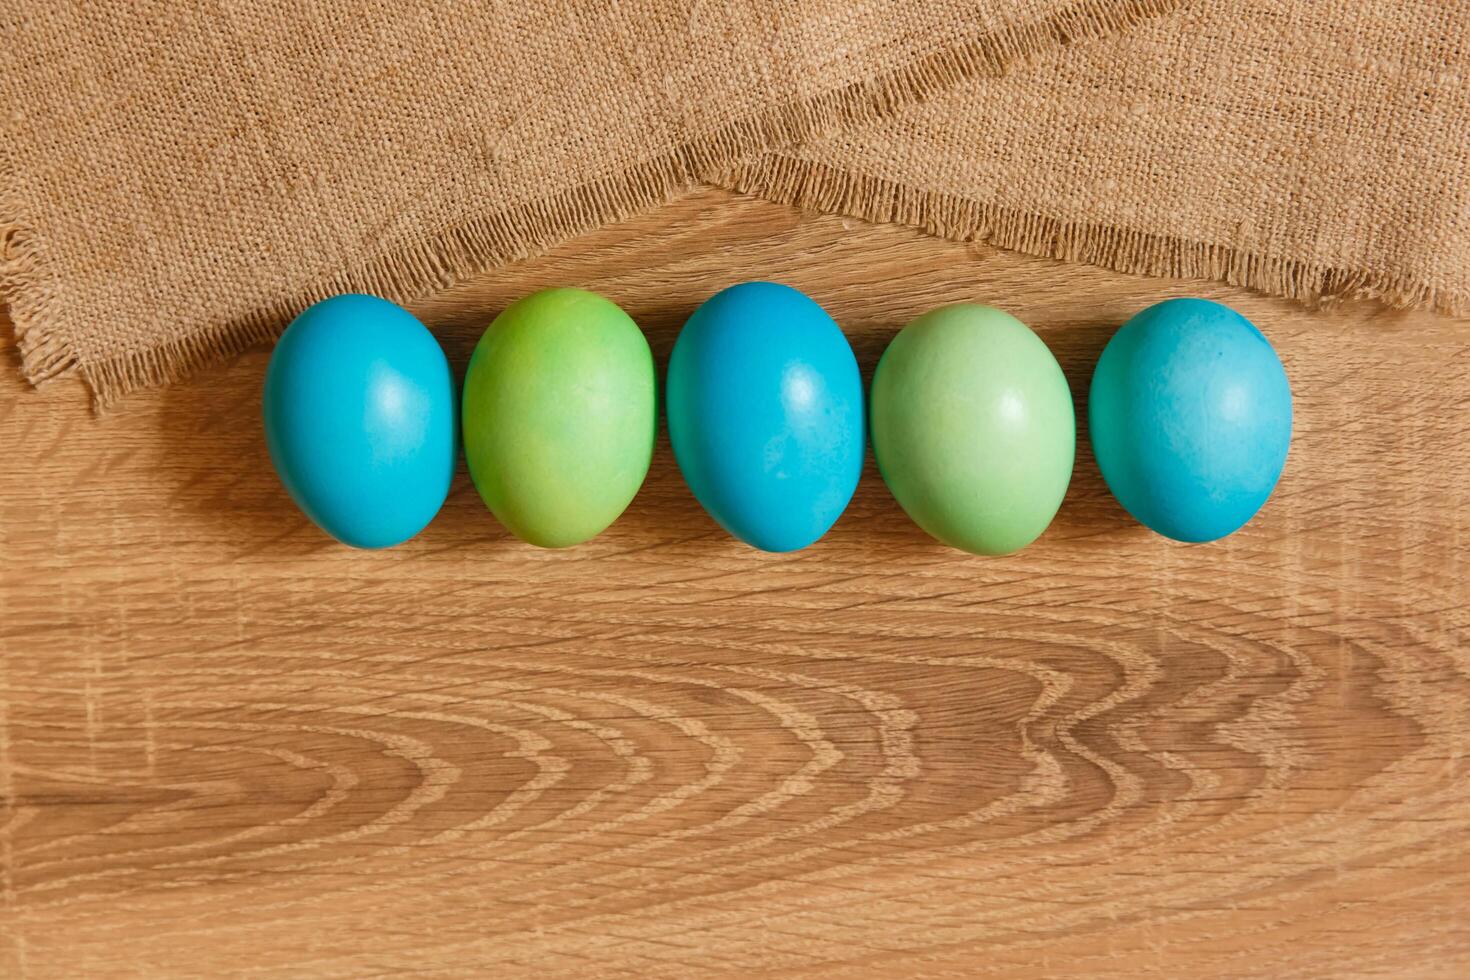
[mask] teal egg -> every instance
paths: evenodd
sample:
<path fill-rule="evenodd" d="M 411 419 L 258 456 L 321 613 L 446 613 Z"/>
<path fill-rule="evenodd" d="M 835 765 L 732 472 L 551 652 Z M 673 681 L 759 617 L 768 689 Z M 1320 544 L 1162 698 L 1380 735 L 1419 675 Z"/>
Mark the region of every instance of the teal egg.
<path fill-rule="evenodd" d="M 281 481 L 300 509 L 318 526 L 343 543 L 362 549 L 396 545 L 418 534 L 438 512 L 447 495 L 456 463 L 457 425 L 453 378 L 444 352 L 432 334 L 406 310 L 386 300 L 366 295 L 339 295 L 311 306 L 286 328 L 271 357 L 263 392 L 263 418 L 268 451 Z"/>
<path fill-rule="evenodd" d="M 1283 471 L 1291 440 L 1293 413 L 1290 383 L 1274 348 L 1256 326 L 1230 307 L 1204 299 L 1174 299 L 1149 307 L 1130 319 L 1110 340 L 1095 369 L 1090 391 L 1089 428 L 1096 458 L 1107 485 L 1120 504 L 1144 525 L 1167 537 L 1186 542 L 1207 542 L 1229 535 L 1250 521 L 1266 502 Z"/>
<path fill-rule="evenodd" d="M 844 511 L 859 481 L 865 442 L 864 400 L 860 374 L 853 352 L 839 326 L 815 301 L 790 286 L 753 281 L 725 289 L 701 305 L 687 321 L 676 342 L 667 374 L 667 411 L 672 448 L 685 481 L 706 511 L 732 535 L 763 551 L 784 552 L 804 548 L 822 537 Z"/>

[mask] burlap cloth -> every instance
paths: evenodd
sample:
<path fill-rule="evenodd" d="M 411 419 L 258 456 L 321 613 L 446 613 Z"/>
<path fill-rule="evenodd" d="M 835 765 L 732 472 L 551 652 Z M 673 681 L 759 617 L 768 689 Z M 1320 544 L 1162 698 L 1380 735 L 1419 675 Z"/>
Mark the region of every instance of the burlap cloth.
<path fill-rule="evenodd" d="M 1108 39 L 1048 55 L 1001 78 L 978 78 L 892 119 L 854 127 L 709 174 L 718 182 L 813 208 L 914 225 L 937 234 L 1145 274 L 1213 278 L 1303 300 L 1361 293 L 1397 306 L 1429 305 L 1449 313 L 1470 308 L 1470 3 L 1465 0 L 1242 0 L 1197 3 Z"/>
<path fill-rule="evenodd" d="M 446 0 L 242 0 L 214 3 L 14 0 L 0 11 L 0 277 L 31 380 L 79 370 L 103 402 L 137 386 L 161 383 L 272 336 L 305 304 L 336 291 L 362 290 L 404 300 L 657 202 L 700 179 L 720 180 L 788 200 L 1138 271 L 1219 276 L 1304 298 L 1357 290 L 1399 302 L 1459 307 L 1470 293 L 1467 40 L 1470 0 L 1254 0 L 1233 4 L 1168 0 L 705 0 L 550 0 L 492 4 Z"/>

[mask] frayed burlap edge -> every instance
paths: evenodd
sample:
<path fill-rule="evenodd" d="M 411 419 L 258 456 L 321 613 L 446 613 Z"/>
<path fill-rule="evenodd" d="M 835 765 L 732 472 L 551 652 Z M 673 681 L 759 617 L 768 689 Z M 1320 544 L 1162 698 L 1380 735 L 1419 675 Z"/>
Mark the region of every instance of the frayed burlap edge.
<path fill-rule="evenodd" d="M 546 200 L 468 220 L 460 226 L 429 235 L 410 247 L 377 256 L 242 319 L 143 350 L 103 359 L 91 358 L 68 337 L 62 290 L 50 279 L 39 231 L 24 222 L 12 172 L 0 169 L 0 299 L 8 300 L 21 352 L 23 375 L 34 384 L 78 372 L 91 390 L 98 411 L 134 390 L 170 383 L 199 368 L 225 360 L 251 346 L 272 340 L 298 311 L 323 297 L 347 291 L 371 292 L 403 303 L 496 265 L 532 256 L 567 238 L 658 205 L 719 169 L 773 147 L 795 144 L 838 127 L 871 121 L 982 73 L 998 74 L 1017 60 L 1059 44 L 1107 35 L 1177 8 L 1184 0 L 1083 0 L 1042 21 L 1015 26 L 931 55 L 901 70 L 804 101 L 776 107 L 691 141 L 667 154 Z"/>
<path fill-rule="evenodd" d="M 1470 293 L 1438 287 L 1420 277 L 1383 270 L 1353 270 L 1252 252 L 1234 247 L 1097 223 L 1065 221 L 1045 215 L 996 206 L 938 192 L 920 190 L 882 178 L 849 172 L 818 162 L 772 153 L 705 173 L 707 180 L 725 187 L 814 211 L 843 214 L 870 221 L 903 224 L 950 240 L 980 242 L 1033 255 L 1099 266 L 1130 274 L 1216 280 L 1313 305 L 1346 298 L 1368 298 L 1394 308 L 1428 308 L 1451 316 L 1470 312 Z"/>
<path fill-rule="evenodd" d="M 61 303 L 54 279 L 49 276 L 41 245 L 31 224 L 23 219 L 21 204 L 12 179 L 13 165 L 0 155 L 0 300 L 7 305 L 10 318 L 15 328 L 24 377 L 35 384 L 78 369 L 79 360 L 60 328 L 58 313 Z"/>

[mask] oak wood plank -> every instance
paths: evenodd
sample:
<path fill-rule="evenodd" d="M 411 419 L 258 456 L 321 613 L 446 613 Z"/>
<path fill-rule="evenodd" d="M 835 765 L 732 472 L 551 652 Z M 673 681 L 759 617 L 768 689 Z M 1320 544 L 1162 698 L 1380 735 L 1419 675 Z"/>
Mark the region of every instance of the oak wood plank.
<path fill-rule="evenodd" d="M 625 517 L 594 543 L 561 553 L 522 546 L 495 524 L 461 471 L 443 513 L 416 541 L 383 553 L 334 546 L 294 510 L 269 468 L 257 422 L 264 349 L 93 418 L 79 384 L 29 391 L 11 369 L 0 372 L 0 898 L 0 974 L 21 977 L 454 975 L 677 978 L 725 973 L 785 976 L 1463 976 L 1470 974 L 1466 532 L 1470 523 L 1470 323 L 1352 303 L 1315 311 L 1217 284 L 1141 279 L 821 216 L 708 190 L 419 304 L 460 369 L 484 324 L 511 299 L 544 285 L 582 284 L 621 302 L 647 330 L 662 368 L 680 322 L 706 295 L 739 278 L 778 278 L 811 292 L 847 329 L 867 377 L 894 330 L 929 307 L 962 299 L 995 303 L 1034 326 L 1058 354 L 1085 418 L 1086 381 L 1110 331 L 1139 308 L 1170 295 L 1208 295 L 1241 308 L 1277 345 L 1295 387 L 1297 430 L 1283 483 L 1255 523 L 1214 546 L 1175 545 L 1136 526 L 1108 495 L 1082 437 L 1073 484 L 1056 523 L 1036 545 L 1009 558 L 975 559 L 930 542 L 893 502 L 870 464 L 850 510 L 820 544 L 791 556 L 760 555 L 726 537 L 689 497 L 662 437 L 648 482 Z"/>

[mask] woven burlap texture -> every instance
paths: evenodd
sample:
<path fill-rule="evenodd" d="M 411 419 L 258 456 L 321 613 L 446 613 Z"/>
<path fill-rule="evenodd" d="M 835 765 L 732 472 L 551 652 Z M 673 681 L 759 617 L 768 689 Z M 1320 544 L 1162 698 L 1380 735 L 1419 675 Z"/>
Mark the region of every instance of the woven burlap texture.
<path fill-rule="evenodd" d="M 791 0 L 457 2 L 453 0 L 248 0 L 196 5 L 154 0 L 11 0 L 0 12 L 0 275 L 29 378 L 36 381 L 79 370 L 102 403 L 136 387 L 161 383 L 275 335 L 304 305 L 334 292 L 369 291 L 402 301 L 655 203 L 734 160 L 873 119 L 1063 41 L 1104 35 L 1177 6 L 1175 0 Z"/>
<path fill-rule="evenodd" d="M 1470 309 L 1470 0 L 1244 0 L 1234 3 L 1197 3 L 1113 37 L 1047 55 L 1000 78 L 981 78 L 900 114 L 710 173 L 717 182 L 812 208 L 913 225 L 937 234 L 1145 274 L 1219 279 L 1306 301 L 1359 293 L 1399 306 L 1428 305 L 1449 313 Z"/>

